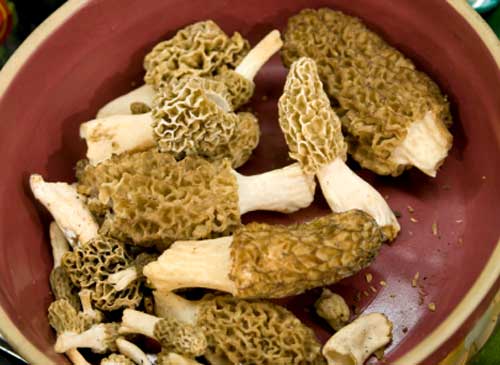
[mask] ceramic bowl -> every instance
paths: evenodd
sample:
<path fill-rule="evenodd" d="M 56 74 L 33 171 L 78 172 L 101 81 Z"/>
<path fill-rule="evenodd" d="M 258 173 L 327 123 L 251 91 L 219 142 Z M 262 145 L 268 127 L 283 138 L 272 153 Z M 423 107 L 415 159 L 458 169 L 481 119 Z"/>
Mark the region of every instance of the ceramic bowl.
<path fill-rule="evenodd" d="M 213 19 L 227 32 L 239 31 L 253 43 L 273 28 L 284 29 L 288 17 L 307 7 L 327 6 L 362 18 L 367 25 L 412 59 L 418 67 L 435 79 L 449 97 L 452 106 L 454 145 L 446 162 L 434 180 L 413 169 L 397 178 L 380 177 L 350 165 L 385 195 L 392 208 L 401 213 L 402 232 L 394 244 L 385 246 L 372 267 L 332 287 L 353 304 L 357 293 L 361 293 L 358 309 L 365 312 L 382 311 L 394 322 L 393 341 L 386 351 L 386 362 L 403 365 L 436 363 L 458 344 L 480 315 L 499 286 L 500 252 L 498 241 L 500 226 L 500 49 L 498 41 L 480 17 L 461 0 L 402 0 L 394 1 L 364 0 L 229 1 L 183 0 L 84 0 L 68 2 L 35 30 L 0 73 L 0 160 L 3 167 L 0 193 L 0 329 L 23 356 L 33 364 L 66 364 L 67 360 L 53 351 L 54 335 L 47 322 L 46 311 L 52 298 L 48 285 L 48 276 L 52 263 L 48 239 L 49 214 L 35 203 L 28 186 L 29 173 L 40 173 L 50 181 L 74 181 L 74 163 L 84 156 L 84 145 L 78 135 L 79 124 L 93 118 L 98 107 L 141 82 L 143 57 L 154 44 L 173 35 L 176 29 L 199 20 Z M 258 75 L 252 106 L 259 116 L 262 130 L 260 145 L 249 162 L 240 170 L 245 173 L 257 173 L 289 164 L 285 142 L 278 126 L 276 102 L 282 91 L 287 72 L 277 55 Z M 280 301 L 315 329 L 323 342 L 332 334 L 326 325 L 313 316 L 311 308 L 320 291 L 314 290 L 299 296 Z M 250 214 L 243 219 L 284 223 L 303 221 L 328 212 L 328 207 L 319 193 L 311 207 L 289 216 L 277 214 Z M 419 273 L 420 290 L 411 286 L 415 274 Z M 372 273 L 372 283 L 366 283 L 365 273 Z M 432 231 L 433 222 L 439 227 L 437 236 Z M 435 303 L 435 311 L 428 310 L 429 303 Z"/>

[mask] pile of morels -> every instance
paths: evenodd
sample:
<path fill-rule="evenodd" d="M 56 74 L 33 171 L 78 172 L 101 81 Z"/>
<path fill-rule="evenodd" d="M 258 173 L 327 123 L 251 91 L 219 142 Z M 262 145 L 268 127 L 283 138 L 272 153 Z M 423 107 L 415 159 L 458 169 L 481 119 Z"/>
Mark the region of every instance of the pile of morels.
<path fill-rule="evenodd" d="M 266 300 L 296 295 L 313 288 L 325 287 L 360 271 L 373 261 L 383 243 L 395 240 L 401 226 L 383 197 L 346 165 L 347 154 L 375 173 L 396 176 L 413 166 L 434 177 L 452 145 L 450 107 L 436 84 L 409 60 L 355 18 L 330 9 L 304 10 L 289 19 L 283 42 L 279 31 L 273 30 L 253 48 L 238 32 L 229 37 L 212 21 L 202 21 L 180 29 L 174 37 L 156 45 L 144 59 L 145 84 L 103 106 L 95 119 L 81 124 L 80 133 L 87 143 L 87 158 L 77 163 L 76 184 L 45 182 L 40 175 L 31 175 L 30 184 L 34 195 L 55 218 L 49 230 L 55 265 L 49 279 L 55 300 L 48 309 L 48 321 L 57 333 L 55 352 L 64 353 L 76 365 L 88 364 L 84 348 L 101 355 L 101 365 L 245 364 L 360 364 L 391 341 L 392 323 L 381 313 L 362 314 L 354 320 L 343 298 L 325 288 L 315 304 L 316 311 L 336 332 L 322 348 L 314 333 L 291 312 Z M 258 117 L 240 108 L 249 102 L 255 90 L 254 76 L 280 48 L 284 65 L 290 69 L 278 104 L 279 122 L 295 164 L 254 176 L 244 176 L 234 170 L 247 162 L 260 140 Z M 304 223 L 285 226 L 260 223 L 241 224 L 241 215 L 251 211 L 264 210 L 290 213 L 309 206 L 314 200 L 316 178 L 332 213 Z M 143 337 L 156 341 L 161 347 L 160 353 L 149 354 Z M 206 294 L 198 300 L 188 300 L 193 290 Z"/>

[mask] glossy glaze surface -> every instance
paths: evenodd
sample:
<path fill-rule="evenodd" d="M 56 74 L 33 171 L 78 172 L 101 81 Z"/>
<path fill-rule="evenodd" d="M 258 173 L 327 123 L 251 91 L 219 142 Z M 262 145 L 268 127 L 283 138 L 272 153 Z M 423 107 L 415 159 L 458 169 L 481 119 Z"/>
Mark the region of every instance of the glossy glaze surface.
<path fill-rule="evenodd" d="M 401 213 L 402 232 L 392 246 L 385 246 L 372 268 L 333 287 L 353 303 L 357 292 L 361 292 L 359 310 L 384 311 L 395 324 L 393 341 L 387 352 L 388 362 L 403 355 L 434 330 L 471 287 L 496 245 L 500 223 L 500 122 L 500 73 L 489 52 L 469 25 L 446 2 L 402 0 L 391 4 L 375 0 L 341 1 L 260 1 L 246 2 L 214 1 L 148 1 L 148 9 L 141 0 L 96 0 L 89 2 L 52 34 L 24 65 L 0 100 L 0 158 L 3 164 L 0 200 L 0 304 L 26 337 L 43 352 L 62 362 L 52 351 L 53 336 L 46 319 L 46 309 L 51 300 L 47 279 L 51 264 L 48 240 L 48 214 L 33 202 L 27 179 L 31 172 L 40 173 L 49 180 L 73 180 L 73 164 L 84 155 L 84 145 L 78 137 L 78 124 L 93 117 L 96 110 L 106 102 L 132 88 L 142 77 L 141 58 L 155 42 L 171 36 L 177 28 L 202 19 L 212 18 L 227 32 L 238 30 L 254 43 L 274 27 L 283 30 L 288 17 L 305 7 L 329 6 L 359 16 L 372 28 L 414 60 L 417 66 L 434 77 L 452 101 L 455 123 L 452 129 L 455 139 L 453 150 L 435 180 L 415 171 L 410 171 L 398 178 L 379 177 L 350 165 L 385 195 L 392 208 Z M 287 149 L 278 126 L 276 102 L 281 93 L 287 72 L 276 56 L 258 75 L 252 107 L 258 114 L 263 134 L 260 144 L 250 162 L 240 170 L 245 173 L 257 173 L 288 164 Z M 316 330 L 323 342 L 332 332 L 312 314 L 312 305 L 320 291 L 312 291 L 300 296 L 282 301 Z M 305 220 L 329 211 L 319 191 L 315 204 L 307 209 L 289 216 L 257 213 L 246 215 L 244 219 L 282 223 Z M 457 343 L 459 333 L 424 363 L 433 364 Z M 410 284 L 419 271 L 424 303 L 419 305 L 419 291 Z M 367 271 L 373 274 L 373 281 L 368 285 L 364 275 Z M 436 221 L 439 234 L 434 236 L 431 226 Z M 429 311 L 427 304 L 436 303 L 436 312 Z M 462 329 L 468 329 L 480 309 Z M 409 214 L 408 205 L 415 210 Z"/>

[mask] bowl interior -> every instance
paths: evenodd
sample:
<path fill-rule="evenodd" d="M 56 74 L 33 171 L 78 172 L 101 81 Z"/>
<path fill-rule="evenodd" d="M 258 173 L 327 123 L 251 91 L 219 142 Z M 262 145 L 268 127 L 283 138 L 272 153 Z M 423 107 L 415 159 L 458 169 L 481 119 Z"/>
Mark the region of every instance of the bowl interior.
<path fill-rule="evenodd" d="M 47 323 L 46 310 L 52 299 L 48 286 L 48 275 L 52 264 L 47 234 L 50 217 L 33 199 L 27 184 L 29 173 L 39 172 L 48 180 L 74 181 L 74 163 L 84 156 L 84 145 L 78 135 L 78 124 L 93 117 L 100 106 L 141 82 L 143 57 L 155 42 L 172 36 L 176 29 L 198 20 L 213 19 L 227 32 L 238 31 L 254 43 L 274 27 L 284 31 L 287 18 L 303 8 L 327 6 L 358 16 L 388 41 L 414 60 L 417 67 L 431 75 L 449 96 L 454 114 L 454 147 L 435 180 L 413 170 L 397 178 L 380 177 L 360 169 L 351 160 L 350 165 L 385 196 L 393 209 L 401 214 L 402 233 L 392 245 L 384 247 L 374 264 L 367 270 L 334 286 L 357 311 L 383 311 L 394 323 L 394 338 L 385 355 L 389 363 L 402 356 L 433 331 L 456 306 L 477 278 L 496 245 L 500 212 L 500 172 L 498 168 L 500 152 L 500 75 L 492 56 L 471 27 L 447 2 L 402 0 L 393 3 L 373 0 L 343 1 L 339 0 L 259 1 L 251 2 L 150 0 L 146 9 L 141 1 L 97 0 L 87 2 L 48 37 L 21 68 L 0 100 L 0 160 L 4 167 L 0 192 L 0 279 L 0 305 L 26 338 L 49 357 L 61 363 L 66 361 L 52 351 L 54 336 Z M 261 141 L 251 160 L 240 171 L 251 175 L 291 163 L 277 120 L 277 100 L 281 94 L 287 71 L 276 56 L 261 71 L 256 80 L 256 91 L 251 107 L 258 114 L 262 131 Z M 312 306 L 320 291 L 313 290 L 301 296 L 280 300 L 315 330 L 321 340 L 325 341 L 333 332 L 313 314 Z M 290 215 L 258 213 L 245 215 L 244 221 L 262 221 L 288 224 L 328 213 L 328 207 L 319 192 L 312 207 Z M 430 364 L 441 358 L 454 344 L 450 342 L 428 358 Z M 412 278 L 419 272 L 419 287 L 412 287 Z M 369 284 L 365 279 L 365 273 L 372 273 L 373 279 Z M 428 303 L 435 303 L 436 311 L 428 310 Z M 433 234 L 433 223 L 439 228 L 437 234 Z"/>

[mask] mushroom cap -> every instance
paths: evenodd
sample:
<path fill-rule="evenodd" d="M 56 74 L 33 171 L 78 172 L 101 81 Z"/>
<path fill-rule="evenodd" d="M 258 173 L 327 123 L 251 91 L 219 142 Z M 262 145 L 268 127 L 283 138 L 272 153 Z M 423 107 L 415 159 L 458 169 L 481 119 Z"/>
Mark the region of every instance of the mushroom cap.
<path fill-rule="evenodd" d="M 164 249 L 177 240 L 201 239 L 215 237 L 229 234 L 240 225 L 237 184 L 228 160 L 210 162 L 198 156 L 189 156 L 178 162 L 170 153 L 161 153 L 155 149 L 147 151 L 116 156 L 95 166 L 87 165 L 77 171 L 78 189 L 83 194 L 88 196 L 90 202 L 98 201 L 90 205 L 90 209 L 97 207 L 97 214 L 104 212 L 100 233 L 140 246 L 148 246 L 157 245 Z"/>
<path fill-rule="evenodd" d="M 222 82 L 203 78 L 189 77 L 171 83 L 155 96 L 152 109 L 154 136 L 161 151 L 174 153 L 177 157 L 181 158 L 187 155 L 199 155 L 207 157 L 211 157 L 219 146 L 228 144 L 234 133 L 238 122 L 237 115 L 227 110 L 230 106 L 224 94 L 228 91 Z"/>
<path fill-rule="evenodd" d="M 279 298 L 299 294 L 309 289 L 329 285 L 354 274 L 370 264 L 377 255 L 382 243 L 381 231 L 374 219 L 368 214 L 359 210 L 352 210 L 341 213 L 333 213 L 306 223 L 286 226 L 260 223 L 251 223 L 242 227 L 235 233 L 231 247 L 232 266 L 229 276 L 237 288 L 235 295 L 242 298 Z"/>
<path fill-rule="evenodd" d="M 249 43 L 239 33 L 235 32 L 232 37 L 228 37 L 212 19 L 192 24 L 178 31 L 174 37 L 159 43 L 147 54 L 144 60 L 144 67 L 146 71 L 145 82 L 158 88 L 174 79 L 178 79 L 187 76 L 211 76 L 218 68 L 226 65 L 234 68 L 249 51 Z"/>
<path fill-rule="evenodd" d="M 298 161 L 305 172 L 311 174 L 316 173 L 322 166 L 327 164 L 339 157 L 345 160 L 347 147 L 344 141 L 341 129 L 341 123 L 338 117 L 331 107 L 329 99 L 323 89 L 322 83 L 319 77 L 316 63 L 310 58 L 303 57 L 298 59 L 292 64 L 285 83 L 283 95 L 279 98 L 279 122 L 289 148 L 290 157 Z"/>
<path fill-rule="evenodd" d="M 263 301 L 255 302 L 239 300 L 229 296 L 219 296 L 205 302 L 201 308 L 198 321 L 207 335 L 208 341 L 212 351 L 224 353 L 231 363 L 238 364 L 258 364 L 262 365 L 283 364 L 323 364 L 324 360 L 320 353 L 321 346 L 312 331 L 290 312 L 283 307 Z"/>

